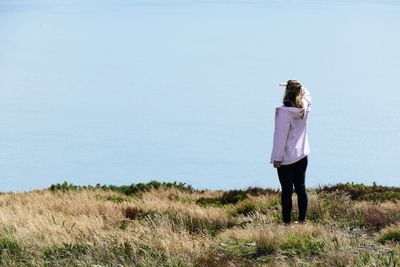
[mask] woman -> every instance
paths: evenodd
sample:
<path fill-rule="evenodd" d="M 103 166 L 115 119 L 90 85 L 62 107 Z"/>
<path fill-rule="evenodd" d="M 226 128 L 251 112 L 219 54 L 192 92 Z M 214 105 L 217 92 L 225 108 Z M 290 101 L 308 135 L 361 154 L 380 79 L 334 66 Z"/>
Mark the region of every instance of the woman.
<path fill-rule="evenodd" d="M 311 103 L 311 96 L 308 90 L 302 86 L 298 80 L 290 80 L 285 84 L 280 84 L 286 87 L 285 94 L 283 100 L 283 106 L 276 108 L 275 119 L 275 128 L 272 153 L 271 158 L 271 162 L 277 171 L 282 190 L 281 200 L 283 221 L 286 225 L 291 223 L 292 198 L 293 190 L 293 185 L 298 198 L 298 208 L 299 212 L 298 223 L 305 223 L 307 210 L 308 200 L 305 185 L 305 177 L 308 160 L 307 156 L 310 152 L 307 131 L 307 124 Z"/>

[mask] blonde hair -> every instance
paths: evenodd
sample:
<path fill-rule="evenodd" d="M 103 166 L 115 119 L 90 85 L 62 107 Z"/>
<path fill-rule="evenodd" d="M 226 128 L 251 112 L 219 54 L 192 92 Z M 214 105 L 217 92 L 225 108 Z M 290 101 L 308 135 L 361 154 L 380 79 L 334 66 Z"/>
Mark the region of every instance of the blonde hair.
<path fill-rule="evenodd" d="M 303 108 L 303 104 L 301 95 L 302 91 L 302 86 L 299 80 L 288 80 L 287 83 L 284 97 L 283 98 L 283 103 L 285 106 L 292 107 Z"/>

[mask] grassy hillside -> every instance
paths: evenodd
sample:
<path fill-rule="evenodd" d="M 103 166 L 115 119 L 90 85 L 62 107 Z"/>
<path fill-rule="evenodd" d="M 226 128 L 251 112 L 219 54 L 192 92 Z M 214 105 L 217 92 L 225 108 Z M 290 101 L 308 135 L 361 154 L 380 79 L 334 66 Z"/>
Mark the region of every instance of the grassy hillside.
<path fill-rule="evenodd" d="M 212 190 L 196 190 L 182 183 L 161 183 L 153 181 L 147 184 L 136 184 L 128 186 L 75 186 L 68 183 L 53 185 L 48 189 L 23 193 L 0 193 L 0 262 L 2 266 L 287 266 L 400 266 L 400 188 L 354 184 L 341 184 L 308 190 L 309 197 L 308 224 L 302 225 L 282 226 L 280 212 L 280 192 L 272 189 L 252 188 L 245 190 L 220 191 Z"/>

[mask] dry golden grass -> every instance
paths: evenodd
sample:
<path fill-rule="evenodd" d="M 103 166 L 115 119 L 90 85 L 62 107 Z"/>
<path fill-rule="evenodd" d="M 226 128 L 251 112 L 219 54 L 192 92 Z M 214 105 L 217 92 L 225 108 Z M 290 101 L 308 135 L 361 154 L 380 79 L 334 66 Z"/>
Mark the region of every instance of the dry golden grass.
<path fill-rule="evenodd" d="M 80 265 L 123 266 L 280 266 L 290 265 L 295 266 L 313 265 L 318 266 L 378 266 L 387 264 L 400 264 L 399 244 L 394 233 L 391 242 L 384 242 L 379 239 L 387 233 L 399 232 L 400 209 L 398 202 L 371 203 L 367 201 L 355 202 L 337 194 L 322 197 L 314 192 L 309 192 L 309 212 L 311 221 L 304 225 L 283 226 L 280 222 L 279 195 L 249 196 L 235 204 L 219 205 L 200 205 L 195 203 L 202 198 L 217 199 L 223 195 L 222 191 L 187 192 L 174 188 L 151 189 L 138 195 L 128 196 L 116 192 L 97 189 L 93 190 L 59 191 L 42 190 L 23 193 L 0 193 L 0 248 L 3 252 L 0 257 L 1 265 L 25 265 L 76 266 Z M 343 219 L 339 224 L 335 219 Z"/>

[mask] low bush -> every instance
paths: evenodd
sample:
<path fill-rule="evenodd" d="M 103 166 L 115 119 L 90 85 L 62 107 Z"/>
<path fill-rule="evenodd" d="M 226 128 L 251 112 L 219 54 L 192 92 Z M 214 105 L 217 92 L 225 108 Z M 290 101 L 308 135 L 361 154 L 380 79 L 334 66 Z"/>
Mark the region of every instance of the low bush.
<path fill-rule="evenodd" d="M 393 225 L 386 228 L 382 230 L 379 236 L 378 241 L 379 242 L 383 244 L 384 244 L 388 242 L 392 242 L 399 243 L 400 245 L 400 224 L 396 224 L 398 225 Z"/>
<path fill-rule="evenodd" d="M 26 264 L 30 261 L 30 257 L 23 246 L 18 243 L 14 238 L 15 237 L 10 236 L 6 235 L 8 236 L 1 236 L 0 239 L 0 263 L 2 266 L 7 265 L 22 265 Z"/>
<path fill-rule="evenodd" d="M 239 202 L 235 205 L 236 209 L 236 214 L 241 214 L 247 216 L 254 213 L 254 212 L 258 212 L 262 214 L 272 214 L 275 210 L 279 209 L 279 204 L 277 200 L 273 198 L 258 197 L 254 197 L 250 196 L 249 197 Z"/>
<path fill-rule="evenodd" d="M 134 250 L 131 244 L 127 242 L 124 242 L 124 243 L 112 246 L 111 249 L 114 258 L 116 258 L 121 263 L 132 261 L 135 259 L 135 255 Z"/>
<path fill-rule="evenodd" d="M 274 195 L 278 195 L 280 191 L 276 189 L 264 188 L 254 187 L 250 187 L 244 190 L 238 189 L 240 190 L 233 190 L 225 191 L 220 197 L 214 198 L 199 198 L 196 203 L 201 205 L 214 204 L 226 205 L 229 204 L 235 204 L 246 199 L 250 196 Z"/>
<path fill-rule="evenodd" d="M 325 246 L 324 242 L 313 237 L 309 235 L 300 235 L 297 233 L 289 233 L 283 237 L 281 242 L 280 247 L 284 254 L 291 256 L 314 256 L 322 254 L 325 250 Z"/>
<path fill-rule="evenodd" d="M 330 185 L 319 187 L 317 190 L 318 193 L 330 193 L 338 191 L 343 192 L 350 195 L 351 199 L 354 200 L 382 201 L 393 200 L 400 200 L 400 187 L 391 187 L 373 184 L 372 186 L 362 184 L 348 183 L 342 184 L 344 183 L 340 183 L 335 185 Z"/>
<path fill-rule="evenodd" d="M 46 262 L 56 262 L 61 259 L 78 259 L 82 257 L 88 253 L 89 249 L 88 247 L 81 244 L 72 244 L 64 243 L 63 246 L 57 247 L 50 247 L 43 249 L 43 256 Z"/>
<path fill-rule="evenodd" d="M 220 244 L 220 250 L 226 255 L 230 257 L 240 258 L 241 257 L 253 257 L 256 253 L 256 243 L 251 239 L 242 240 L 240 239 L 231 238 L 226 240 Z"/>
<path fill-rule="evenodd" d="M 250 214 L 256 211 L 258 211 L 260 210 L 260 206 L 254 200 L 250 200 L 246 199 L 246 200 L 241 201 L 237 204 L 236 209 L 237 214 L 249 215 Z"/>
<path fill-rule="evenodd" d="M 175 188 L 179 190 L 191 193 L 195 191 L 192 186 L 185 183 L 179 182 L 159 182 L 154 180 L 147 183 L 140 183 L 128 185 L 123 185 L 119 186 L 113 185 L 102 185 L 98 184 L 95 186 L 90 185 L 86 186 L 75 185 L 66 181 L 62 183 L 53 184 L 48 188 L 52 191 L 62 191 L 87 190 L 101 189 L 107 191 L 109 190 L 122 193 L 126 195 L 136 195 L 148 191 L 152 189 L 167 188 Z"/>
<path fill-rule="evenodd" d="M 267 189 L 255 187 L 250 187 L 245 190 L 230 190 L 223 193 L 220 199 L 221 203 L 224 204 L 236 204 L 236 203 L 245 199 L 249 196 L 259 196 L 264 195 L 279 194 L 279 192 L 281 191 L 268 188 Z"/>
<path fill-rule="evenodd" d="M 384 243 L 391 241 L 395 242 L 400 243 L 400 231 L 399 231 L 391 230 L 393 231 L 388 231 L 383 234 L 382 235 L 379 239 L 379 242 Z"/>

